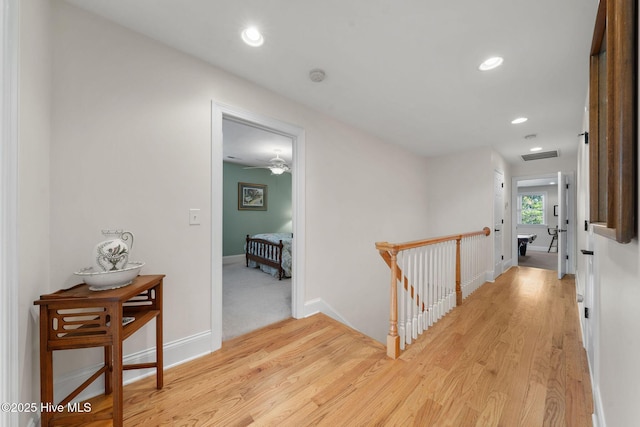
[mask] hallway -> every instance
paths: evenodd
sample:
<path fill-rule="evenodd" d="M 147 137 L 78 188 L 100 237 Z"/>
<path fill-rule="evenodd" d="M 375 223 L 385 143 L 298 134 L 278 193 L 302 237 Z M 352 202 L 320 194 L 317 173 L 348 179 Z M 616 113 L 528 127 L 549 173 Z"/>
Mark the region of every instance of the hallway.
<path fill-rule="evenodd" d="M 165 371 L 165 389 L 154 390 L 153 379 L 145 379 L 125 387 L 125 425 L 272 425 L 285 426 L 328 425 L 511 426 L 591 426 L 592 398 L 586 355 L 582 345 L 576 305 L 574 279 L 568 276 L 559 281 L 553 271 L 520 267 L 509 269 L 494 282 L 485 284 L 423 335 L 395 361 L 388 358 L 382 345 L 321 314 L 300 320 L 289 319 L 249 334 L 225 342 L 222 350 Z M 99 399 L 94 404 L 95 409 L 104 405 Z M 94 422 L 94 426 L 111 425 Z"/>

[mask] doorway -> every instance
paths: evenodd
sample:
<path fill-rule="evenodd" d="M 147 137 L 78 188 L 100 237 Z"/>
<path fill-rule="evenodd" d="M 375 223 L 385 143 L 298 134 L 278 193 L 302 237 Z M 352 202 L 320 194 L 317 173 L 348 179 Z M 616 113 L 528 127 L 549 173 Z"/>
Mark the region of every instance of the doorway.
<path fill-rule="evenodd" d="M 219 349 L 222 344 L 223 316 L 223 227 L 224 194 L 223 181 L 224 138 L 223 127 L 225 119 L 250 125 L 254 128 L 263 130 L 289 138 L 292 146 L 291 177 L 291 228 L 296 239 L 292 242 L 292 276 L 290 280 L 291 288 L 291 317 L 302 318 L 304 310 L 304 246 L 305 237 L 304 214 L 304 189 L 305 165 L 304 158 L 305 136 L 303 129 L 287 123 L 244 110 L 212 102 L 212 206 L 211 210 L 212 214 L 212 282 L 211 309 L 212 351 Z"/>
<path fill-rule="evenodd" d="M 566 273 L 574 273 L 575 223 L 573 219 L 575 214 L 575 194 L 573 173 L 557 173 L 520 177 L 514 177 L 512 181 L 512 234 L 516 240 L 512 252 L 512 265 L 539 268 L 557 271 L 559 279 Z"/>
<path fill-rule="evenodd" d="M 236 337 L 291 317 L 291 281 L 289 272 L 281 278 L 278 270 L 267 265 L 245 261 L 246 236 L 264 238 L 276 243 L 283 239 L 283 261 L 286 271 L 290 271 L 292 228 L 292 200 L 291 175 L 293 142 L 291 137 L 252 124 L 227 117 L 223 117 L 223 278 L 223 341 Z M 244 186 L 257 185 L 264 193 L 257 207 L 241 207 L 240 185 Z M 275 170 L 275 166 L 285 166 Z"/>

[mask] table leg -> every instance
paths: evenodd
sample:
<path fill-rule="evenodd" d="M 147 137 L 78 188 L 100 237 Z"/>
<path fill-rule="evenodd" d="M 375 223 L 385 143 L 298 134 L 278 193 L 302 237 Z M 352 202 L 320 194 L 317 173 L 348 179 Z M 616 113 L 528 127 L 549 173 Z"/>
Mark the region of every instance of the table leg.
<path fill-rule="evenodd" d="M 123 427 L 123 356 L 122 333 L 122 325 L 121 327 L 122 315 L 117 307 L 113 310 L 111 319 L 113 326 L 113 351 L 112 355 L 113 365 L 112 374 L 113 396 L 113 427 Z"/>
<path fill-rule="evenodd" d="M 52 351 L 48 350 L 48 341 L 49 327 L 48 309 L 44 306 L 40 306 L 40 376 L 41 398 L 41 410 L 43 406 L 53 405 L 53 362 Z M 41 412 L 41 426 L 48 427 L 52 416 L 52 412 L 45 410 Z"/>
<path fill-rule="evenodd" d="M 163 310 L 162 307 L 163 303 L 162 298 L 162 279 L 156 288 L 155 298 L 156 296 L 156 307 L 159 311 L 159 313 L 156 317 L 156 364 L 157 362 L 156 371 L 157 389 L 163 389 L 163 321 L 162 314 Z"/>
<path fill-rule="evenodd" d="M 107 369 L 105 373 L 104 379 L 105 391 L 105 395 L 111 394 L 113 390 L 112 385 L 112 377 L 111 373 L 113 369 L 113 346 L 109 345 L 104 347 L 104 362 Z"/>

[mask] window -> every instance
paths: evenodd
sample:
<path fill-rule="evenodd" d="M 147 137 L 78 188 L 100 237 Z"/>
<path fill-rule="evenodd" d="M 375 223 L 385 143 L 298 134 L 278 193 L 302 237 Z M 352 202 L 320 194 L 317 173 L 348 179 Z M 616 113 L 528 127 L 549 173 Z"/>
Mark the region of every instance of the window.
<path fill-rule="evenodd" d="M 636 43 L 637 25 L 636 0 L 600 0 L 592 42 L 590 64 L 589 134 L 590 206 L 590 222 L 595 224 L 594 232 L 622 243 L 628 243 L 636 234 L 635 228 L 637 211 L 636 190 L 637 102 L 636 98 L 637 84 L 637 47 Z"/>
<path fill-rule="evenodd" d="M 546 194 L 541 192 L 537 193 L 519 194 L 517 211 L 518 215 L 518 224 L 525 225 L 546 225 L 545 204 Z"/>

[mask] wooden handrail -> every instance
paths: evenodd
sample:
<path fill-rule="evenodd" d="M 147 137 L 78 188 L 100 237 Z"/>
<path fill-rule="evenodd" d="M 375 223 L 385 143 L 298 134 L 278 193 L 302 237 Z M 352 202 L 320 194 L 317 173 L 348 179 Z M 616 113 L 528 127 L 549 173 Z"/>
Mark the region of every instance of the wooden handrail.
<path fill-rule="evenodd" d="M 489 236 L 491 231 L 489 227 L 484 227 L 482 231 L 471 232 L 467 233 L 445 236 L 414 241 L 403 243 L 376 242 L 376 248 L 380 251 L 388 251 L 390 252 L 394 250 L 400 251 L 425 246 L 450 241 L 481 235 Z"/>
<path fill-rule="evenodd" d="M 462 239 L 483 235 L 488 237 L 491 232 L 490 228 L 484 227 L 482 231 L 465 233 L 400 243 L 376 242 L 376 248 L 385 262 L 391 270 L 390 303 L 390 324 L 389 333 L 387 339 L 387 352 L 388 356 L 395 359 L 399 356 L 400 350 L 400 338 L 398 334 L 398 300 L 396 284 L 400 279 L 404 288 L 409 294 L 416 306 L 423 310 L 425 309 L 424 303 L 420 301 L 420 297 L 413 286 L 397 264 L 397 256 L 400 252 L 411 249 L 452 241 L 456 241 L 455 285 L 456 287 L 456 305 L 461 305 L 463 298 L 461 286 L 461 245 Z"/>

